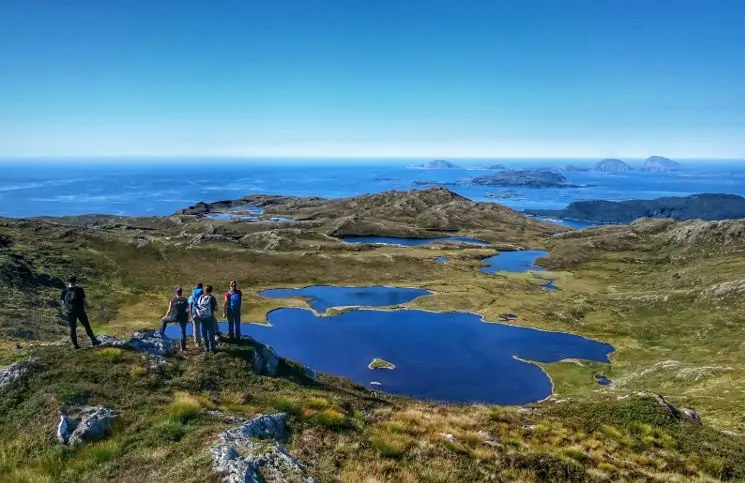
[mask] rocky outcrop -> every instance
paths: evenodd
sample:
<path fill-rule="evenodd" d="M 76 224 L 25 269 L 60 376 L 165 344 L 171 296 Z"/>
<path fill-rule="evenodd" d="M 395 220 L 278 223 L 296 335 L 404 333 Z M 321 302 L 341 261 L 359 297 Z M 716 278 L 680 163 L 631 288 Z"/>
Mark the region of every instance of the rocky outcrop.
<path fill-rule="evenodd" d="M 602 172 L 611 172 L 615 173 L 620 172 L 625 172 L 632 171 L 632 168 L 626 163 L 618 159 L 611 159 L 605 159 L 600 161 L 594 166 L 593 171 Z"/>
<path fill-rule="evenodd" d="M 667 158 L 659 156 L 650 156 L 645 162 L 642 168 L 643 172 L 655 173 L 662 172 L 669 172 L 678 170 L 682 168 L 682 164 Z"/>
<path fill-rule="evenodd" d="M 254 351 L 252 365 L 255 371 L 260 374 L 272 377 L 276 377 L 279 366 L 281 360 L 272 347 L 253 341 Z"/>
<path fill-rule="evenodd" d="M 158 331 L 154 330 L 141 330 L 134 333 L 133 335 L 123 346 L 148 355 L 158 357 L 168 357 L 174 355 L 174 341 Z"/>
<path fill-rule="evenodd" d="M 476 177 L 468 181 L 467 184 L 478 186 L 526 187 L 529 188 L 557 188 L 576 187 L 573 185 L 569 184 L 567 178 L 560 174 L 542 170 L 506 170 L 496 174 Z"/>
<path fill-rule="evenodd" d="M 721 194 L 701 194 L 684 197 L 668 197 L 651 200 L 632 200 L 616 202 L 600 200 L 572 202 L 565 210 L 529 210 L 528 213 L 540 216 L 547 216 L 593 223 L 617 223 L 626 224 L 640 218 L 664 218 L 682 221 L 689 220 L 703 220 L 708 221 L 741 218 L 745 218 L 745 198 L 737 195 Z"/>
<path fill-rule="evenodd" d="M 285 413 L 278 413 L 269 415 L 260 415 L 236 428 L 229 429 L 220 434 L 211 449 L 214 471 L 224 477 L 221 481 L 235 483 L 262 482 L 267 481 L 278 482 L 312 482 L 316 480 L 307 477 L 304 466 L 285 452 L 280 444 L 288 435 Z"/>
<path fill-rule="evenodd" d="M 72 446 L 103 439 L 108 435 L 111 426 L 117 417 L 114 411 L 110 409 L 102 407 L 78 406 L 73 406 L 61 413 L 57 431 L 57 438 L 60 444 Z"/>
<path fill-rule="evenodd" d="M 35 366 L 40 362 L 39 358 L 28 358 L 30 359 L 23 360 L 4 368 L 0 368 L 0 391 L 11 385 L 23 377 Z"/>

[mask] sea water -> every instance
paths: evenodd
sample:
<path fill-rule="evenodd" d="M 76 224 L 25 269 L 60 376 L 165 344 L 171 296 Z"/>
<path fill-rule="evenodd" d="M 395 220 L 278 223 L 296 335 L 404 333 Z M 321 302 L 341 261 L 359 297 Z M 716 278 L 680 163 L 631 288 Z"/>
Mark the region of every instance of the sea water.
<path fill-rule="evenodd" d="M 422 189 L 428 187 L 417 182 L 430 181 L 447 184 L 447 188 L 476 201 L 493 201 L 517 209 L 561 209 L 573 201 L 593 199 L 617 200 L 658 198 L 664 196 L 681 196 L 707 192 L 745 195 L 745 163 L 698 162 L 684 171 L 660 174 L 635 172 L 614 174 L 589 172 L 563 173 L 570 183 L 584 187 L 532 189 L 450 185 L 474 177 L 491 173 L 478 167 L 499 162 L 517 170 L 562 164 L 590 165 L 592 160 L 518 160 L 492 159 L 456 161 L 467 169 L 426 170 L 409 168 L 422 160 L 334 160 L 264 159 L 152 159 L 80 159 L 70 158 L 37 160 L 0 158 L 0 216 L 11 217 L 55 216 L 95 213 L 125 215 L 167 215 L 199 201 L 211 202 L 237 198 L 249 194 L 273 194 L 335 198 L 393 190 Z M 486 195 L 510 191 L 509 198 L 494 200 Z"/>

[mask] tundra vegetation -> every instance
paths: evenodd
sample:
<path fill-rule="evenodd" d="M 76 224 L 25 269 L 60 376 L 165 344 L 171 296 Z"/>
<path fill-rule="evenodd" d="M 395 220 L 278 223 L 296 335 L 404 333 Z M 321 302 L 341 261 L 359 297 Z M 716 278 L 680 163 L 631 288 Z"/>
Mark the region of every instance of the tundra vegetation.
<path fill-rule="evenodd" d="M 319 481 L 709 481 L 745 479 L 745 388 L 742 384 L 745 361 L 745 221 L 687 222 L 642 219 L 630 225 L 597 227 L 576 232 L 534 220 L 499 205 L 471 202 L 441 188 L 431 190 L 364 196 L 343 201 L 269 196 L 192 207 L 172 216 L 153 218 L 94 216 L 0 221 L 0 369 L 30 358 L 39 358 L 24 374 L 0 390 L 0 481 L 208 481 L 216 479 L 209 450 L 219 432 L 236 425 L 235 419 L 280 412 L 287 414 L 290 434 L 283 447 Z M 66 274 L 75 273 L 85 287 L 95 332 L 125 338 L 137 329 L 155 328 L 175 285 L 187 287 L 200 280 L 221 288 L 236 278 L 244 292 L 244 321 L 265 323 L 268 311 L 287 306 L 307 307 L 304 299 L 268 299 L 256 295 L 263 289 L 321 284 L 414 286 L 431 290 L 433 295 L 414 300 L 406 307 L 438 311 L 471 311 L 497 322 L 505 312 L 519 315 L 508 323 L 571 332 L 615 345 L 610 365 L 573 360 L 541 365 L 554 381 L 554 395 L 546 401 L 521 407 L 446 404 L 419 401 L 370 391 L 333 375 L 319 374 L 316 381 L 297 364 L 288 361 L 275 376 L 257 374 L 256 344 L 223 342 L 215 356 L 202 359 L 194 347 L 159 364 L 125 347 L 70 350 L 57 298 Z M 74 447 L 58 445 L 55 434 L 60 411 L 71 405 L 105 406 L 119 414 L 108 439 Z M 542 249 L 551 253 L 537 263 L 548 270 L 559 291 L 545 291 L 532 273 L 481 273 L 480 262 L 497 250 Z M 447 243 L 418 247 L 350 245 L 337 238 L 345 236 L 469 236 L 491 242 L 491 247 Z M 259 221 L 209 221 L 204 214 L 249 205 L 264 208 Z M 694 407 L 703 423 L 675 408 Z M 614 381 L 606 386 L 595 383 L 596 373 Z M 271 216 L 293 217 L 293 222 L 271 222 Z M 435 256 L 447 257 L 449 264 L 433 263 Z"/>

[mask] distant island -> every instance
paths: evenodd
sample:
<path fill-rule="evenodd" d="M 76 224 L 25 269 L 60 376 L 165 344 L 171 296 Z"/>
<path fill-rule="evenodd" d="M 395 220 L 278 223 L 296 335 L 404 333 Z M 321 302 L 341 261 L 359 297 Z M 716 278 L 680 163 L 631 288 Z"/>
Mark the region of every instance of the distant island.
<path fill-rule="evenodd" d="M 602 172 L 625 172 L 632 171 L 633 168 L 626 163 L 618 159 L 609 158 L 600 161 L 594 166 L 593 171 Z"/>
<path fill-rule="evenodd" d="M 492 165 L 487 165 L 483 167 L 483 169 L 492 170 L 505 170 L 509 169 L 505 166 L 501 164 L 490 164 Z"/>
<path fill-rule="evenodd" d="M 564 166 L 560 166 L 553 168 L 553 171 L 556 172 L 560 173 L 567 172 L 585 172 L 590 171 L 590 168 L 577 166 L 575 165 L 562 165 Z"/>
<path fill-rule="evenodd" d="M 593 223 L 615 223 L 626 224 L 640 218 L 665 218 L 682 221 L 698 219 L 708 221 L 730 219 L 745 218 L 745 198 L 737 195 L 725 194 L 699 194 L 685 197 L 667 197 L 651 200 L 633 200 L 616 202 L 601 200 L 581 201 L 572 203 L 564 210 L 528 210 L 529 214 Z"/>
<path fill-rule="evenodd" d="M 645 162 L 641 170 L 645 172 L 653 173 L 658 172 L 667 172 L 679 170 L 683 167 L 679 162 L 660 156 L 650 156 Z"/>
<path fill-rule="evenodd" d="M 412 166 L 412 168 L 421 169 L 462 169 L 462 167 L 458 165 L 445 160 L 434 160 L 418 165 Z"/>
<path fill-rule="evenodd" d="M 567 178 L 560 174 L 544 170 L 507 170 L 495 174 L 482 176 L 474 178 L 466 182 L 466 184 L 478 186 L 522 187 L 537 188 L 554 188 L 577 187 L 574 185 L 569 184 Z"/>

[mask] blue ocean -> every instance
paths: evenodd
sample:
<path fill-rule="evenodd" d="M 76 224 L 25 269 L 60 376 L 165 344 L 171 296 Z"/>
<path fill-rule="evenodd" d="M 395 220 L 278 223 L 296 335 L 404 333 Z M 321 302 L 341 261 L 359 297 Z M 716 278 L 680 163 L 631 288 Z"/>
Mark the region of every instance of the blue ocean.
<path fill-rule="evenodd" d="M 64 216 L 82 214 L 167 215 L 198 201 L 210 202 L 237 198 L 249 194 L 277 194 L 301 196 L 342 197 L 393 190 L 423 189 L 428 186 L 422 182 L 450 183 L 490 173 L 483 166 L 499 163 L 514 169 L 546 168 L 570 164 L 589 167 L 594 160 L 490 159 L 457 161 L 464 169 L 417 169 L 410 166 L 427 160 L 382 160 L 234 159 L 103 159 L 99 160 L 66 158 L 52 160 L 0 159 L 0 217 Z M 644 173 L 636 171 L 627 173 L 568 172 L 564 174 L 570 183 L 581 187 L 544 189 L 467 186 L 447 186 L 452 190 L 475 201 L 493 201 L 518 209 L 560 209 L 577 200 L 602 199 L 610 200 L 651 199 L 666 196 L 683 196 L 698 193 L 728 193 L 745 195 L 745 161 L 702 161 L 685 163 L 685 169 L 671 173 Z M 642 161 L 629 161 L 639 167 Z"/>

